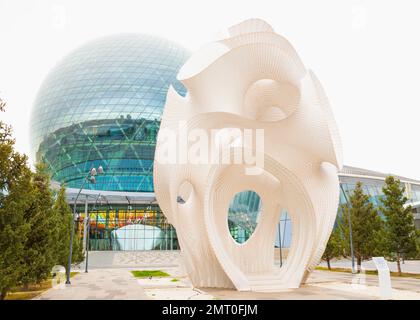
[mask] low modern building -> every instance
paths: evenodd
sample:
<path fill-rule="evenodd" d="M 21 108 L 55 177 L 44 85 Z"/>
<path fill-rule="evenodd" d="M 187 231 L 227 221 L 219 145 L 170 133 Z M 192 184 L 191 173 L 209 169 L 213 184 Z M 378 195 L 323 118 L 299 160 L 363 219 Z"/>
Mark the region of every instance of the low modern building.
<path fill-rule="evenodd" d="M 95 250 L 175 250 L 179 248 L 175 230 L 167 221 L 155 199 L 153 185 L 153 160 L 157 134 L 168 88 L 172 85 L 179 94 L 185 96 L 186 90 L 176 78 L 178 71 L 190 55 L 188 51 L 176 43 L 149 35 L 133 34 L 123 34 L 98 39 L 88 43 L 77 49 L 57 64 L 42 84 L 32 110 L 30 131 L 33 157 L 48 164 L 56 185 L 66 184 L 69 204 L 73 205 L 81 187 L 91 168 L 102 166 L 105 173 L 96 176 L 96 183 L 85 183 L 77 202 L 81 222 L 89 213 L 90 223 L 90 249 Z M 256 227 L 261 203 L 258 195 L 253 192 L 243 192 L 232 200 L 227 221 L 232 237 L 239 243 L 246 241 Z M 357 181 L 361 181 L 365 191 L 375 205 L 379 203 L 386 174 L 352 167 L 345 166 L 340 174 L 340 203 L 346 203 L 346 197 L 353 189 Z M 417 227 L 420 228 L 420 181 L 402 177 L 398 177 L 405 186 L 409 202 L 413 207 Z M 286 212 L 279 213 L 278 235 L 275 245 L 288 248 L 292 238 L 292 221 Z"/>
<path fill-rule="evenodd" d="M 345 165 L 339 175 L 340 177 L 340 203 L 345 203 L 347 200 L 347 195 L 351 193 L 358 181 L 360 181 L 363 185 L 364 192 L 369 195 L 371 201 L 377 208 L 380 204 L 380 199 L 383 195 L 382 188 L 384 185 L 384 181 L 387 176 L 391 174 L 386 174 L 375 171 L 352 167 Z M 404 185 L 407 199 L 408 197 L 407 205 L 410 205 L 413 209 L 416 227 L 420 230 L 420 181 L 392 174 L 393 176 L 400 180 L 400 182 Z"/>

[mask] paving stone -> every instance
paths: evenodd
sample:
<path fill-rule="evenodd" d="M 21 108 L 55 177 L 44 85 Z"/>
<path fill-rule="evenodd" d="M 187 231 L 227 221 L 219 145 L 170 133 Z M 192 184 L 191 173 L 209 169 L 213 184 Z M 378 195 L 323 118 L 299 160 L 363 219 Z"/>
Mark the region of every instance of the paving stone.
<path fill-rule="evenodd" d="M 123 299 L 138 300 L 159 298 L 164 299 L 223 299 L 230 300 L 241 299 L 245 300 L 252 299 L 282 299 L 326 299 L 330 300 L 353 299 L 379 299 L 371 294 L 378 285 L 378 277 L 373 275 L 356 276 L 349 273 L 331 272 L 316 270 L 310 276 L 307 284 L 297 289 L 287 290 L 283 292 L 240 292 L 233 290 L 206 288 L 192 289 L 191 284 L 186 276 L 185 272 L 182 267 L 163 264 L 165 257 L 162 253 L 155 255 L 149 253 L 145 256 L 150 261 L 162 264 L 158 267 L 143 264 L 136 267 L 90 268 L 89 273 L 84 273 L 81 268 L 78 274 L 71 279 L 71 285 L 67 285 L 62 289 L 51 289 L 38 296 L 35 300 L 67 300 L 76 299 L 87 300 L 110 299 Z M 420 279 L 406 278 L 401 279 L 392 277 L 392 287 L 398 290 L 398 296 L 406 294 L 412 298 L 420 293 Z M 141 270 L 144 269 L 159 269 L 170 274 L 170 278 L 164 278 L 160 281 L 156 278 L 139 281 L 131 274 L 131 270 Z M 355 277 L 366 284 L 369 290 L 357 292 L 349 289 Z M 129 259 L 130 255 L 125 255 L 129 265 L 134 261 Z M 170 282 L 172 278 L 178 278 L 180 282 Z"/>

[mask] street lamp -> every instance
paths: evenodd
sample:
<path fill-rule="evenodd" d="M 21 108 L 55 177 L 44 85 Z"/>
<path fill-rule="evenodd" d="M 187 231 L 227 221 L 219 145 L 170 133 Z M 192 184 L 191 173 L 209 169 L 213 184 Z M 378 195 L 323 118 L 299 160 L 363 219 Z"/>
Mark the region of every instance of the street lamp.
<path fill-rule="evenodd" d="M 279 242 L 279 246 L 280 262 L 280 266 L 281 268 L 283 263 L 282 258 L 282 244 L 281 227 L 281 218 L 280 216 L 280 221 L 278 222 L 278 226 Z"/>
<path fill-rule="evenodd" d="M 97 171 L 96 168 L 92 168 L 89 170 L 89 174 L 85 177 L 76 197 L 74 201 L 73 210 L 73 215 L 71 232 L 70 239 L 70 247 L 68 261 L 68 270 L 67 275 L 66 284 L 71 284 L 70 279 L 71 270 L 72 254 L 73 246 L 73 242 L 75 223 L 75 219 L 77 215 L 76 211 L 77 201 L 83 188 L 87 180 L 92 183 L 96 183 L 95 175 L 104 173 L 102 166 L 99 166 Z"/>

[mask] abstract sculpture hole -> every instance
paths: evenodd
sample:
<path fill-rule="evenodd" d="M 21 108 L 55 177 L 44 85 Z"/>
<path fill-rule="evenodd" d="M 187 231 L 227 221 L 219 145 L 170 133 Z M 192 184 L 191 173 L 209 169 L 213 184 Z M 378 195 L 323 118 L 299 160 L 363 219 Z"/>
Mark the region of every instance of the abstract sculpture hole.
<path fill-rule="evenodd" d="M 187 202 L 191 195 L 193 191 L 193 187 L 191 183 L 188 181 L 183 181 L 180 185 L 178 190 L 177 201 L 178 203 L 183 204 Z"/>
<path fill-rule="evenodd" d="M 241 244 L 247 241 L 255 230 L 256 229 L 262 206 L 262 202 L 260 196 L 256 192 L 249 190 L 237 193 L 232 199 L 229 205 L 228 214 L 228 225 L 231 236 L 236 242 Z"/>
<path fill-rule="evenodd" d="M 270 122 L 282 120 L 291 115 L 298 107 L 300 99 L 300 91 L 296 86 L 288 82 L 280 82 L 269 79 L 262 79 L 253 83 L 246 92 L 244 102 L 245 110 L 245 114 L 249 117 L 256 120 Z"/>

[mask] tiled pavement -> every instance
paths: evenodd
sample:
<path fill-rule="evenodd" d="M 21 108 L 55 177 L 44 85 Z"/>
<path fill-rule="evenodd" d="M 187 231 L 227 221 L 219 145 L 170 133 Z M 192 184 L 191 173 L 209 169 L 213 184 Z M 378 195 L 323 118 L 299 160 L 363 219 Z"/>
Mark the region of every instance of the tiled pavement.
<path fill-rule="evenodd" d="M 135 278 L 128 269 L 95 269 L 89 271 L 89 273 L 82 272 L 71 278 L 71 285 L 65 285 L 60 288 L 54 288 L 47 291 L 34 299 L 37 300 L 71 300 L 75 299 L 86 300 L 105 299 L 110 300 L 114 299 L 137 300 L 151 299 L 144 294 L 144 291 Z"/>
<path fill-rule="evenodd" d="M 311 275 L 308 282 L 313 284 L 318 283 L 334 282 L 347 283 L 351 284 L 354 277 L 351 273 L 333 272 L 322 271 L 316 270 Z M 420 293 L 420 279 L 405 277 L 399 278 L 395 277 L 391 277 L 391 284 L 394 289 L 405 290 Z M 373 286 L 378 286 L 378 277 L 374 275 L 364 275 L 365 279 L 366 285 Z"/>
<path fill-rule="evenodd" d="M 146 289 L 150 294 L 146 295 L 145 290 L 131 274 L 129 269 L 107 269 L 93 269 L 86 273 L 81 272 L 71 279 L 71 285 L 66 285 L 61 288 L 54 288 L 35 298 L 37 300 L 63 300 L 79 299 L 84 300 L 107 299 L 128 299 L 135 300 L 150 299 L 154 296 L 160 297 L 163 289 L 168 298 L 172 296 L 175 299 L 185 299 L 186 294 L 181 293 L 183 289 L 167 288 L 158 287 L 154 290 Z M 298 289 L 290 290 L 279 293 L 270 293 L 240 292 L 233 290 L 225 290 L 205 288 L 199 289 L 204 295 L 218 299 L 372 299 L 372 296 L 357 296 L 351 293 L 307 285 Z M 184 279 L 184 283 L 189 281 Z"/>
<path fill-rule="evenodd" d="M 276 293 L 256 292 L 240 292 L 233 290 L 223 290 L 211 288 L 203 288 L 193 291 L 189 282 L 183 270 L 177 266 L 167 267 L 161 266 L 157 269 L 161 269 L 182 281 L 173 283 L 168 278 L 165 284 L 158 284 L 153 278 L 150 282 L 136 279 L 130 271 L 134 269 L 156 269 L 157 266 L 148 268 L 140 266 L 136 268 L 131 267 L 121 268 L 91 268 L 87 274 L 80 270 L 78 274 L 71 279 L 72 285 L 62 285 L 62 288 L 52 288 L 34 299 L 43 300 L 80 299 L 84 300 L 99 299 L 127 299 L 138 300 L 158 298 L 165 299 L 318 299 L 327 300 L 348 299 L 379 299 L 371 293 L 377 290 L 378 283 L 377 276 L 363 275 L 361 279 L 367 286 L 368 290 L 355 290 L 351 284 L 355 277 L 348 273 L 330 272 L 317 270 L 312 273 L 307 284 L 299 288 Z M 404 278 L 396 278 L 392 277 L 392 285 L 394 289 L 399 289 L 397 293 L 400 298 L 406 293 L 408 298 L 420 299 L 420 279 Z M 201 297 L 196 293 L 200 291 Z"/>
<path fill-rule="evenodd" d="M 128 268 L 151 267 L 159 268 L 160 267 L 176 266 L 180 265 L 181 253 L 179 250 L 151 250 L 149 251 L 93 251 L 89 252 L 89 264 L 90 268 Z"/>
<path fill-rule="evenodd" d="M 34 299 L 45 300 L 80 299 L 84 300 L 105 299 L 130 299 L 134 300 L 150 299 L 154 297 L 164 297 L 175 299 L 187 299 L 189 294 L 184 291 L 189 287 L 188 280 L 180 275 L 174 267 L 168 270 L 173 276 L 182 277 L 182 288 L 156 286 L 156 289 L 147 288 L 145 293 L 146 286 L 142 286 L 131 274 L 129 269 L 124 268 L 114 269 L 109 268 L 105 269 L 93 269 L 86 274 L 82 272 L 72 278 L 72 284 L 63 288 L 53 288 Z M 358 292 L 347 290 L 337 290 L 337 284 L 350 286 L 352 276 L 348 274 L 319 271 L 315 271 L 309 280 L 307 284 L 298 289 L 288 290 L 274 293 L 256 292 L 240 292 L 233 290 L 225 290 L 206 288 L 200 288 L 204 298 L 223 299 L 319 299 L 325 300 L 350 299 L 373 299 L 378 298 L 362 291 Z M 408 290 L 412 292 L 420 292 L 420 280 L 411 279 L 393 280 L 393 288 Z M 366 276 L 366 284 L 372 287 L 377 285 L 375 276 Z M 165 294 L 162 296 L 163 290 Z"/>

